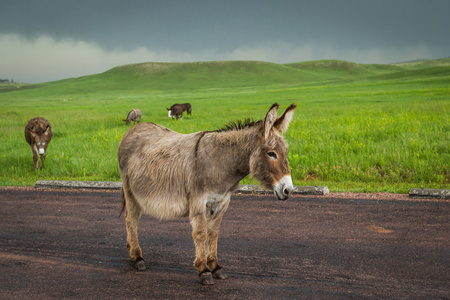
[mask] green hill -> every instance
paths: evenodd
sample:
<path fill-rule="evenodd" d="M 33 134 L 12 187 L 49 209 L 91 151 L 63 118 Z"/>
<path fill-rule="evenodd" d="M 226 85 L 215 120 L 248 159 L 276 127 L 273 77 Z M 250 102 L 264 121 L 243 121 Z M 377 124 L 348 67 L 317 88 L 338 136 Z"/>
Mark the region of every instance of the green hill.
<path fill-rule="evenodd" d="M 4 87 L 0 92 L 22 91 L 27 95 L 34 95 L 42 93 L 54 95 L 79 94 L 119 91 L 155 91 L 209 89 L 260 86 L 265 86 L 283 84 L 310 84 L 354 79 L 382 73 L 397 71 L 400 67 L 380 65 L 379 66 L 363 65 L 340 61 L 321 61 L 291 64 L 279 64 L 256 61 L 217 61 L 215 62 L 174 63 L 157 63 L 151 62 L 119 66 L 102 73 L 93 75 L 67 79 L 35 85 L 25 85 Z"/>
<path fill-rule="evenodd" d="M 335 60 L 325 60 L 286 64 L 279 64 L 257 61 L 223 61 L 180 63 L 159 63 L 151 62 L 118 66 L 103 73 L 33 85 L 0 85 L 0 93 L 13 93 L 15 98 L 44 97 L 93 97 L 100 95 L 115 94 L 119 92 L 127 95 L 151 92 L 153 93 L 173 91 L 186 91 L 259 87 L 268 88 L 272 86 L 286 85 L 307 86 L 367 80 L 393 80 L 431 78 L 440 77 L 440 80 L 447 80 L 450 73 L 450 59 L 435 60 L 388 65 L 376 64 L 359 64 L 351 62 Z"/>
<path fill-rule="evenodd" d="M 41 87 L 54 90 L 62 89 L 73 92 L 94 92 L 98 90 L 113 91 L 135 91 L 152 90 L 156 91 L 179 90 L 186 90 L 261 86 L 281 83 L 292 84 L 315 81 L 322 81 L 321 77 L 313 73 L 278 64 L 254 61 L 229 61 L 225 62 L 166 63 L 155 63 L 151 62 L 119 66 L 99 74 L 47 83 Z"/>
<path fill-rule="evenodd" d="M 315 74 L 326 80 L 358 79 L 376 74 L 382 74 L 394 72 L 401 70 L 401 67 L 391 65 L 361 64 L 346 61 L 334 60 L 320 60 L 318 61 L 311 61 L 298 63 L 286 64 L 288 66 Z"/>
<path fill-rule="evenodd" d="M 300 81 L 308 81 L 321 79 L 306 72 L 293 69 L 282 65 L 271 63 L 255 61 L 218 61 L 216 62 L 174 63 L 145 63 L 120 66 L 99 75 L 102 78 L 112 82 L 125 82 L 132 80 L 134 84 L 139 85 L 143 88 L 170 89 L 176 84 L 178 88 L 213 88 L 236 87 L 284 83 L 297 83 Z"/>
<path fill-rule="evenodd" d="M 450 57 L 448 58 L 437 59 L 429 60 L 419 60 L 407 62 L 398 63 L 394 64 L 395 66 L 404 67 L 409 69 L 413 69 L 413 68 L 417 69 L 421 69 L 431 67 L 437 67 L 450 66 Z"/>

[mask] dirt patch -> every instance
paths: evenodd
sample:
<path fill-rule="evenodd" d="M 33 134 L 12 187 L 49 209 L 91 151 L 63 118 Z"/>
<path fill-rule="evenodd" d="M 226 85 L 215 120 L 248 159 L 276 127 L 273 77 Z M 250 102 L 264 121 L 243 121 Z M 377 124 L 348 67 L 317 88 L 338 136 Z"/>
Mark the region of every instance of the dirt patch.
<path fill-rule="evenodd" d="M 218 249 L 220 262 L 231 278 L 221 281 L 217 280 L 213 286 L 205 287 L 200 284 L 192 264 L 195 256 L 189 220 L 185 218 L 168 221 L 159 221 L 144 215 L 140 221 L 139 238 L 148 269 L 144 272 L 137 272 L 130 263 L 126 247 L 126 233 L 123 217 L 119 218 L 121 196 L 118 190 L 66 190 L 56 189 L 38 190 L 31 187 L 1 187 L 0 192 L 0 284 L 3 298 L 84 298 L 127 298 L 202 299 L 206 298 L 241 299 L 284 299 L 415 298 L 450 298 L 448 264 L 450 221 L 450 202 L 442 200 L 409 199 L 406 195 L 384 194 L 335 194 L 320 196 L 295 196 L 287 201 L 277 201 L 273 195 L 234 195 L 222 223 Z"/>

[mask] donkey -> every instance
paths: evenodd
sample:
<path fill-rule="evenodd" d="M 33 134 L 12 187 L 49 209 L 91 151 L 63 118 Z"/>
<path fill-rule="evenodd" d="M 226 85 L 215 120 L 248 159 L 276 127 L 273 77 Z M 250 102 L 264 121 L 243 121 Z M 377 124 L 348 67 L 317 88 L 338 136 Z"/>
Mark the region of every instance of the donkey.
<path fill-rule="evenodd" d="M 47 148 L 52 138 L 52 128 L 49 122 L 45 119 L 41 117 L 37 117 L 30 120 L 25 127 L 25 138 L 27 142 L 30 146 L 33 154 L 34 168 L 38 170 L 39 156 L 41 159 L 41 168 L 44 167 L 44 160 L 45 162 Z"/>
<path fill-rule="evenodd" d="M 134 124 L 135 124 L 140 122 L 141 118 L 142 115 L 140 110 L 138 109 L 132 109 L 128 114 L 127 118 L 124 120 L 122 121 L 126 122 L 126 125 L 129 125 L 133 120 Z"/>
<path fill-rule="evenodd" d="M 189 103 L 185 103 L 183 104 L 175 104 L 170 107 L 170 109 L 166 107 L 166 108 L 168 111 L 168 117 L 174 119 L 175 116 L 178 119 L 182 119 L 182 113 L 187 110 L 187 114 L 190 115 L 191 115 L 191 104 Z"/>
<path fill-rule="evenodd" d="M 143 212 L 159 219 L 169 219 L 179 217 L 189 217 L 191 225 L 196 254 L 194 266 L 203 285 L 214 284 L 214 279 L 226 279 L 227 275 L 218 262 L 217 244 L 221 220 L 230 202 L 231 194 L 238 188 L 240 180 L 249 174 L 258 180 L 263 187 L 273 189 L 276 197 L 280 200 L 287 200 L 293 188 L 287 156 L 287 147 L 282 135 L 287 130 L 297 105 L 291 104 L 281 116 L 277 118 L 278 104 L 273 104 L 263 120 L 253 122 L 248 119 L 242 122 L 230 123 L 220 130 L 197 132 L 189 134 L 181 134 L 154 123 L 142 123 L 132 127 L 125 133 L 118 147 L 118 161 L 122 183 L 122 212 L 125 211 L 125 220 L 127 232 L 127 248 L 136 270 L 144 271 L 146 267 L 138 241 L 138 222 Z"/>

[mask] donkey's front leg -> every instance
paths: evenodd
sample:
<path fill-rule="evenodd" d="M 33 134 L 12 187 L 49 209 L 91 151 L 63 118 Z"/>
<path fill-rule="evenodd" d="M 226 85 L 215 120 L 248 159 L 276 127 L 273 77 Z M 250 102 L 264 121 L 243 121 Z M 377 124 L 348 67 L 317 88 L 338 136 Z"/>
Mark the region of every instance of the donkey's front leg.
<path fill-rule="evenodd" d="M 219 233 L 219 229 L 221 222 L 223 214 L 213 219 L 208 220 L 208 224 L 207 229 L 208 227 L 207 246 L 207 263 L 208 267 L 212 272 L 213 277 L 217 279 L 224 279 L 228 278 L 225 272 L 219 264 L 218 261 L 217 249 L 217 245 Z"/>
<path fill-rule="evenodd" d="M 205 244 L 207 237 L 207 223 L 204 208 L 203 211 L 197 211 L 193 212 L 191 209 L 190 216 L 190 220 L 192 228 L 192 236 L 194 241 L 196 252 L 196 258 L 194 262 L 194 266 L 200 278 L 201 283 L 205 285 L 210 285 L 214 283 L 211 271 L 207 266 L 206 251 Z"/>
<path fill-rule="evenodd" d="M 39 157 L 38 153 L 32 148 L 33 156 L 34 168 L 37 170 L 38 169 Z"/>
<path fill-rule="evenodd" d="M 44 168 L 44 163 L 46 158 L 46 154 L 45 154 L 41 156 L 40 155 L 41 164 L 41 168 Z"/>

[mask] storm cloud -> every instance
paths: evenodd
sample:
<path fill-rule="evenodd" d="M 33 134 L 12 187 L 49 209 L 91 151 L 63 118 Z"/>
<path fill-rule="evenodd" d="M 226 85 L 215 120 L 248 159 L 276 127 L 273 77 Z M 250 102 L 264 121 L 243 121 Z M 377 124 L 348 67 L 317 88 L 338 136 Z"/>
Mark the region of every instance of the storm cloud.
<path fill-rule="evenodd" d="M 118 65 L 151 61 L 158 62 L 180 62 L 222 60 L 259 60 L 278 63 L 284 63 L 323 59 L 339 59 L 362 63 L 391 63 L 421 58 L 426 59 L 449 57 L 450 41 L 448 37 L 450 1 L 442 0 L 419 1 L 415 0 L 388 0 L 298 1 L 293 0 L 269 1 L 235 1 L 198 0 L 188 1 L 137 1 L 64 1 L 46 0 L 40 1 L 23 0 L 2 3 L 0 11 L 0 79 L 12 79 L 18 82 L 37 83 L 103 72 Z"/>

